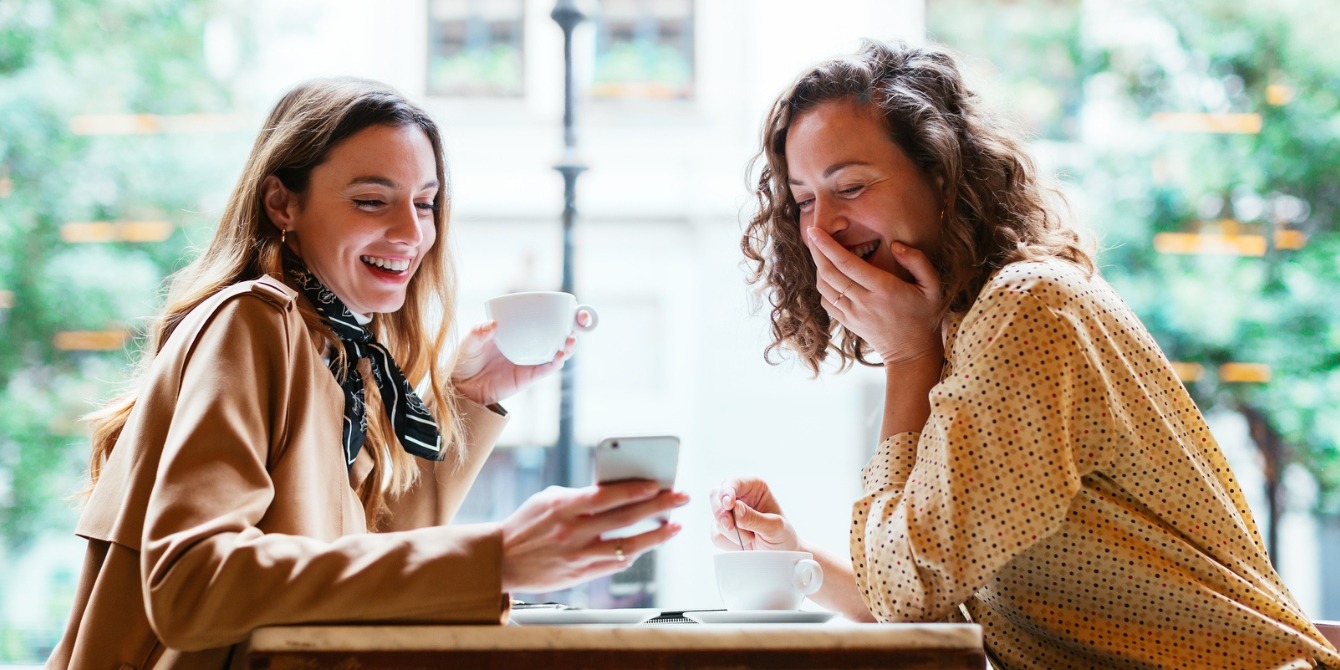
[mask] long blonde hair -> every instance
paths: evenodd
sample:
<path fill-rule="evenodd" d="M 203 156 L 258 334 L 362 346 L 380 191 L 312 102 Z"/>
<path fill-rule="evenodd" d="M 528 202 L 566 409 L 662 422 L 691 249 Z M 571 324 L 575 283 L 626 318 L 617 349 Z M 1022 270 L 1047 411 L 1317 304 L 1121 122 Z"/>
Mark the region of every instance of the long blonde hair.
<path fill-rule="evenodd" d="M 311 80 L 291 90 L 277 104 L 265 122 L 209 245 L 198 257 L 171 277 L 164 312 L 152 323 L 130 389 L 90 415 L 92 450 L 89 467 L 91 482 L 95 483 L 142 391 L 147 369 L 185 315 L 226 286 L 265 275 L 283 279 L 280 231 L 266 215 L 262 183 L 272 174 L 300 198 L 306 192 L 311 171 L 323 162 L 337 143 L 372 125 L 417 126 L 428 136 L 434 151 L 439 190 L 432 206 L 438 241 L 425 255 L 417 273 L 408 285 L 405 305 L 395 313 L 376 314 L 368 327 L 389 350 L 412 384 L 423 390 L 424 399 L 437 420 L 450 458 L 458 464 L 464 456 L 454 388 L 437 365 L 454 323 L 456 284 L 447 242 L 450 196 L 443 147 L 438 128 L 428 114 L 392 89 L 375 82 L 349 78 Z M 369 526 L 375 528 L 386 510 L 386 496 L 403 492 L 415 482 L 419 470 L 414 457 L 394 445 L 395 438 L 375 390 L 367 391 L 369 430 L 365 447 L 375 463 L 358 492 L 367 512 Z M 298 301 L 307 327 L 330 345 L 336 338 L 305 301 Z M 332 458 L 338 458 L 339 444 L 332 444 Z M 343 347 L 332 347 L 342 358 Z"/>
<path fill-rule="evenodd" d="M 805 72 L 775 101 L 763 127 L 761 147 L 750 166 L 763 163 L 754 189 L 758 207 L 741 240 L 742 251 L 753 269 L 750 279 L 770 301 L 772 341 L 765 350 L 765 359 L 782 347 L 793 350 L 815 374 L 830 350 L 840 356 L 840 370 L 857 361 L 868 366 L 866 342 L 828 317 L 819 300 L 814 262 L 802 239 L 798 210 L 790 194 L 786 161 L 786 135 L 795 118 L 824 102 L 849 99 L 874 108 L 891 138 L 925 175 L 943 179 L 942 244 L 933 260 L 944 287 L 942 314 L 966 311 L 992 273 L 1012 261 L 1063 258 L 1091 272 L 1095 270 L 1088 247 L 1048 203 L 1049 190 L 1059 200 L 1061 195 L 1041 182 L 1021 142 L 987 112 L 965 84 L 951 54 L 936 46 L 914 47 L 869 41 L 854 55 L 831 59 Z"/>

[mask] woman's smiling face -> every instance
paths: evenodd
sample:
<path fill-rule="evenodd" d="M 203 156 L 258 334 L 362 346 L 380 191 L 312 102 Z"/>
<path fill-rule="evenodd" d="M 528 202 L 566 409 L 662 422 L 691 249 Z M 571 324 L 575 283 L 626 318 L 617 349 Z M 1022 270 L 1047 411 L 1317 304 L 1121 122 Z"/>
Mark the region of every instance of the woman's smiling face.
<path fill-rule="evenodd" d="M 785 153 L 790 193 L 799 210 L 801 232 L 816 225 L 858 257 L 883 270 L 908 278 L 889 250 L 890 242 L 900 242 L 933 256 L 940 240 L 939 197 L 931 178 L 921 172 L 890 137 L 874 106 L 847 99 L 823 102 L 795 117 L 786 134 Z"/>
<path fill-rule="evenodd" d="M 306 191 L 298 197 L 288 197 L 283 207 L 286 222 L 271 214 L 279 225 L 288 229 L 288 244 L 303 260 L 307 268 L 353 312 L 364 315 L 397 311 L 404 305 L 408 285 L 437 236 L 433 204 L 440 187 L 432 144 L 423 130 L 415 125 L 372 125 L 335 144 L 325 161 L 312 169 Z"/>

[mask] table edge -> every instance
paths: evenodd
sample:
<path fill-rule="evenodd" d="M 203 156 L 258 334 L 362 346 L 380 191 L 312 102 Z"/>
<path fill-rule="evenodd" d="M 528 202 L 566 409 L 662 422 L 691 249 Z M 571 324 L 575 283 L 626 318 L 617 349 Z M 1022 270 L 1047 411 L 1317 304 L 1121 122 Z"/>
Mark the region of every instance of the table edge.
<path fill-rule="evenodd" d="M 755 649 L 883 649 L 914 650 L 969 650 L 981 653 L 983 646 L 981 626 L 974 624 L 910 623 L 906 624 L 876 624 L 676 625 L 642 626 L 594 625 L 548 626 L 408 625 L 316 625 L 270 626 L 257 629 L 250 637 L 250 651 L 260 653 L 303 651 L 402 651 L 534 649 L 676 649 L 688 647 L 704 649 L 730 649 L 745 645 Z"/>

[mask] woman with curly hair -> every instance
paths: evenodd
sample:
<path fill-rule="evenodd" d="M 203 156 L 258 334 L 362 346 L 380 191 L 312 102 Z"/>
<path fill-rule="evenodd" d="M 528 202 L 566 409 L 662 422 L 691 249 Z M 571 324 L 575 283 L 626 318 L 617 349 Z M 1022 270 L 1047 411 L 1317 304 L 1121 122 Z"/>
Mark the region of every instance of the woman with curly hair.
<path fill-rule="evenodd" d="M 829 60 L 802 74 L 776 101 L 764 124 L 756 193 L 759 205 L 741 244 L 770 302 L 773 341 L 764 355 L 790 349 L 816 373 L 831 353 L 843 369 L 856 362 L 883 366 L 886 379 L 881 442 L 863 473 L 865 495 L 854 504 L 849 560 L 802 541 L 763 480 L 729 479 L 712 495 L 715 543 L 726 549 L 798 549 L 816 554 L 827 574 L 814 600 L 855 620 L 940 621 L 965 617 L 983 627 L 986 650 L 997 668 L 1136 667 L 1309 667 L 1340 664 L 1340 657 L 1309 622 L 1270 564 L 1247 504 L 1202 416 L 1152 337 L 1099 273 L 1079 235 L 1065 223 L 1019 141 L 991 116 L 965 85 L 952 56 L 938 48 L 867 43 L 856 55 Z"/>

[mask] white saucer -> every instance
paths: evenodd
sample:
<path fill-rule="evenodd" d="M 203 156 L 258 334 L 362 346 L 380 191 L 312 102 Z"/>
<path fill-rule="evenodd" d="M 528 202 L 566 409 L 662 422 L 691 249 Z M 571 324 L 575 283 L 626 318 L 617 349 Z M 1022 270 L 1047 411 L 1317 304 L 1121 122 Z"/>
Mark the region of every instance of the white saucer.
<path fill-rule="evenodd" d="M 529 626 L 578 625 L 587 624 L 618 624 L 633 625 L 642 623 L 660 614 L 660 609 L 572 609 L 524 608 L 511 610 L 510 620 L 518 625 Z"/>
<path fill-rule="evenodd" d="M 686 611 L 683 616 L 702 624 L 773 624 L 796 623 L 824 623 L 836 616 L 836 612 L 816 611 L 773 610 L 744 610 L 742 611 Z"/>

